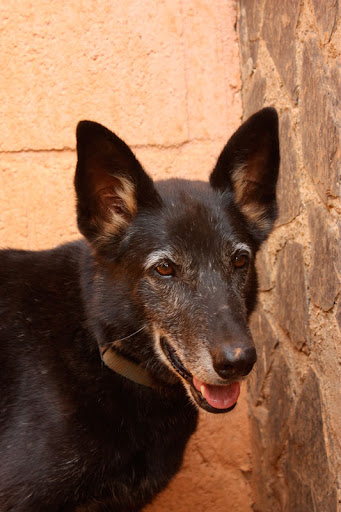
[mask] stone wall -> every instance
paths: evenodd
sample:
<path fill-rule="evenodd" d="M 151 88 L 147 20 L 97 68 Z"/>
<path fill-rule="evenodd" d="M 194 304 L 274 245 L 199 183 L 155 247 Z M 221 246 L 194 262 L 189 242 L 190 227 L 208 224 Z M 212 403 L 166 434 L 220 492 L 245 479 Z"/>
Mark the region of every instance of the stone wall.
<path fill-rule="evenodd" d="M 340 70 L 341 38 L 340 8 L 338 0 L 260 0 L 239 0 L 239 26 L 242 73 L 242 98 L 245 118 L 263 106 L 274 105 L 280 116 L 281 170 L 279 186 L 279 217 L 274 231 L 258 258 L 261 295 L 258 310 L 253 319 L 253 330 L 260 356 L 257 371 L 251 378 L 249 402 L 252 423 L 254 510 L 260 512 L 336 512 L 341 501 L 341 397 L 340 288 L 340 200 L 341 74 Z"/>
<path fill-rule="evenodd" d="M 75 162 L 75 126 L 80 119 L 91 119 L 106 125 L 130 144 L 149 172 L 158 179 L 176 176 L 206 179 L 227 139 L 238 126 L 241 118 L 240 77 L 236 29 L 235 1 L 177 0 L 154 1 L 150 0 L 72 0 L 54 3 L 49 0 L 0 0 L 0 245 L 31 249 L 44 249 L 79 236 L 75 223 L 73 181 Z M 250 474 L 250 447 L 246 392 L 244 387 L 237 409 L 223 417 L 202 413 L 199 429 L 187 449 L 183 468 L 168 488 L 147 511 L 191 512 L 227 511 L 249 512 L 251 507 Z"/>

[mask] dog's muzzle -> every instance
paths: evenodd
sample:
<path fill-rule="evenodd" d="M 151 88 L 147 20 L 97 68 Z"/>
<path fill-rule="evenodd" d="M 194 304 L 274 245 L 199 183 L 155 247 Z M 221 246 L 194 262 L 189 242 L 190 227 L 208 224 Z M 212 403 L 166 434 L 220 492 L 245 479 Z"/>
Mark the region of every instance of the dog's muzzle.
<path fill-rule="evenodd" d="M 161 339 L 161 347 L 168 360 L 171 364 L 173 368 L 184 380 L 190 384 L 191 393 L 198 406 L 212 413 L 223 413 L 231 411 L 236 405 L 240 392 L 240 384 L 237 380 L 227 383 L 224 385 L 213 385 L 202 382 L 190 373 L 184 365 L 174 350 L 163 336 Z"/>

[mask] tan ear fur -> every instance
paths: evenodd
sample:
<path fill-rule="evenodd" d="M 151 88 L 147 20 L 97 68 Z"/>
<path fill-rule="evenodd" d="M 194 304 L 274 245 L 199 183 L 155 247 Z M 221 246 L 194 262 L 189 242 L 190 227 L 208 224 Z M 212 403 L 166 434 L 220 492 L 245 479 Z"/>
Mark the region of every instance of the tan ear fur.
<path fill-rule="evenodd" d="M 260 161 L 252 162 L 242 164 L 234 170 L 231 176 L 232 183 L 235 195 L 235 200 L 243 214 L 252 222 L 258 225 L 262 230 L 266 230 L 270 229 L 272 222 L 267 217 L 267 205 L 258 202 L 257 193 L 257 189 L 259 189 L 260 185 L 257 181 L 253 179 L 255 172 L 253 172 L 252 165 L 260 165 Z M 256 197 L 254 201 L 250 200 L 252 196 Z"/>
<path fill-rule="evenodd" d="M 136 192 L 133 183 L 124 177 L 117 176 L 111 180 L 115 182 L 115 186 L 111 186 L 100 190 L 96 193 L 96 198 L 101 214 L 94 218 L 94 222 L 97 228 L 98 234 L 94 242 L 100 245 L 106 243 L 107 239 L 111 237 L 127 227 L 136 214 L 137 210 Z"/>

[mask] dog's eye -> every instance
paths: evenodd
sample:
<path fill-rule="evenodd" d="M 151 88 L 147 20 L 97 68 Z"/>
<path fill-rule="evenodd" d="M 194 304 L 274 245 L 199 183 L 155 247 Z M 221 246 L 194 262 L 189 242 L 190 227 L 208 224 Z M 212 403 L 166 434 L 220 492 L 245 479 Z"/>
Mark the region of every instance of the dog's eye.
<path fill-rule="evenodd" d="M 175 275 L 175 271 L 174 268 L 171 263 L 167 262 L 162 262 L 164 263 L 160 263 L 155 269 L 158 274 L 165 277 L 170 277 Z"/>
<path fill-rule="evenodd" d="M 234 257 L 233 263 L 236 268 L 244 268 L 248 265 L 249 259 L 248 255 L 244 253 L 237 253 Z"/>

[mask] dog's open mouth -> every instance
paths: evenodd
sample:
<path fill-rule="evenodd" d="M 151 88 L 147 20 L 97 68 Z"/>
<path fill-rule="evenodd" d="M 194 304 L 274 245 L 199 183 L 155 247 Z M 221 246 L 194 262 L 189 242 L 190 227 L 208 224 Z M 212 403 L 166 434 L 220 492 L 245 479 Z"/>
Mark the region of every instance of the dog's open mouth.
<path fill-rule="evenodd" d="M 231 411 L 236 405 L 240 392 L 240 383 L 237 381 L 224 385 L 211 385 L 203 382 L 198 379 L 189 372 L 182 363 L 175 352 L 166 341 L 164 338 L 161 338 L 161 346 L 164 353 L 176 372 L 180 374 L 182 378 L 189 382 L 192 395 L 198 405 L 207 411 L 213 413 L 225 413 Z"/>

